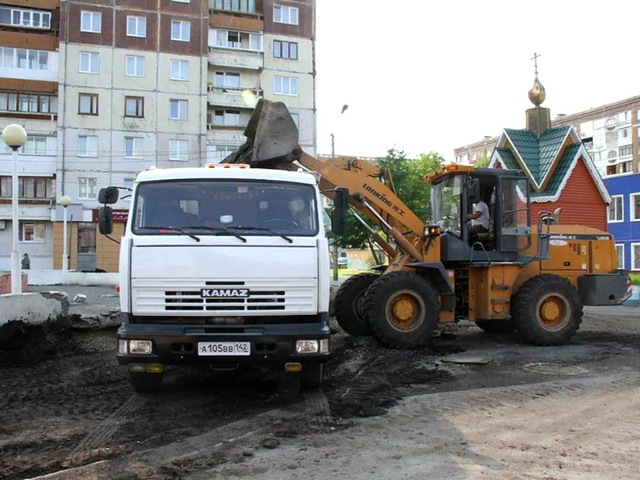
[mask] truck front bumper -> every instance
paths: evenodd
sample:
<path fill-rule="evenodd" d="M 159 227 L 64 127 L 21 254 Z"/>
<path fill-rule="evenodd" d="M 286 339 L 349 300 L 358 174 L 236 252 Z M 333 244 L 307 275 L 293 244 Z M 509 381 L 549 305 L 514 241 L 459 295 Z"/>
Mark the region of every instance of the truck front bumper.
<path fill-rule="evenodd" d="M 330 330 L 327 322 L 268 325 L 243 325 L 239 328 L 232 326 L 214 326 L 195 324 L 183 325 L 154 323 L 148 324 L 124 323 L 117 332 L 118 347 L 117 358 L 120 365 L 141 364 L 156 364 L 171 365 L 188 364 L 255 365 L 281 364 L 286 362 L 325 361 L 329 358 L 329 346 Z"/>

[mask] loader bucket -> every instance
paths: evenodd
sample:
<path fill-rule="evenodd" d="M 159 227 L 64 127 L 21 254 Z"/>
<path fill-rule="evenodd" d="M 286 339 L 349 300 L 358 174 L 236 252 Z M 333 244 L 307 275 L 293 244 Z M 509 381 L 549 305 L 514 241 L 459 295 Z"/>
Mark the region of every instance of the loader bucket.
<path fill-rule="evenodd" d="M 248 140 L 236 152 L 225 159 L 225 163 L 245 163 L 255 167 L 263 167 L 285 165 L 295 160 L 299 151 L 298 136 L 298 129 L 286 106 L 283 102 L 275 102 L 260 100 L 256 106 L 244 133 Z"/>

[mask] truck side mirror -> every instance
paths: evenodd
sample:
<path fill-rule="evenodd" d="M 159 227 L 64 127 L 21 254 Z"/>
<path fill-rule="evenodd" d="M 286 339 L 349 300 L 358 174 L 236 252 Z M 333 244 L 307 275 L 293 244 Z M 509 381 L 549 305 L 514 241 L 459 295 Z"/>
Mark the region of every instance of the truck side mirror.
<path fill-rule="evenodd" d="M 480 199 L 480 187 L 478 179 L 474 179 L 468 178 L 466 182 L 467 184 L 467 198 L 470 203 L 477 203 Z"/>
<path fill-rule="evenodd" d="M 103 188 L 99 190 L 98 201 L 103 204 L 113 204 L 117 202 L 119 197 L 119 192 L 117 188 L 118 187 L 110 186 L 109 187 Z"/>
<path fill-rule="evenodd" d="M 347 188 L 340 187 L 335 189 L 333 198 L 334 208 L 331 214 L 331 224 L 332 232 L 336 235 L 343 235 L 347 229 L 346 227 L 347 213 L 349 206 L 349 192 Z"/>
<path fill-rule="evenodd" d="M 110 235 L 113 231 L 113 216 L 111 207 L 104 206 L 99 208 L 98 215 L 98 224 L 100 233 L 104 235 Z"/>

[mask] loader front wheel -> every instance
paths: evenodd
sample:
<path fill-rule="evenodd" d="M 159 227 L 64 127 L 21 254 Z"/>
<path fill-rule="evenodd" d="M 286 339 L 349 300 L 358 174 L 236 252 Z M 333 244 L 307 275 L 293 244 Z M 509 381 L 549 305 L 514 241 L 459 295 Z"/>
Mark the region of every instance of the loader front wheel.
<path fill-rule="evenodd" d="M 512 318 L 520 336 L 530 344 L 543 346 L 566 344 L 578 330 L 582 321 L 583 309 L 581 301 L 575 287 L 566 279 L 556 275 L 545 274 L 534 277 L 527 281 L 515 294 L 512 303 Z"/>
<path fill-rule="evenodd" d="M 368 320 L 374 336 L 378 341 L 387 346 L 397 348 L 415 348 L 427 345 L 438 322 L 440 305 L 437 293 L 433 286 L 424 278 L 414 273 L 408 272 L 393 272 L 383 275 L 374 281 L 367 291 L 364 301 L 364 314 Z"/>
<path fill-rule="evenodd" d="M 366 291 L 380 275 L 373 273 L 362 273 L 347 278 L 340 286 L 336 294 L 334 305 L 335 316 L 338 323 L 343 330 L 350 335 L 356 337 L 361 337 L 371 335 L 371 330 L 363 312 L 363 302 Z"/>

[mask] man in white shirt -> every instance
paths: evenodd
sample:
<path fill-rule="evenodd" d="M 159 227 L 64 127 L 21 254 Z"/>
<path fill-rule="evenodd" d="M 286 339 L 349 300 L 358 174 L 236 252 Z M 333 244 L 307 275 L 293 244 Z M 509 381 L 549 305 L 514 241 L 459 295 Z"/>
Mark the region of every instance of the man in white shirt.
<path fill-rule="evenodd" d="M 479 200 L 473 207 L 473 213 L 468 214 L 467 217 L 470 224 L 469 232 L 472 234 L 483 233 L 489 232 L 490 219 L 489 210 L 487 204 L 483 200 Z"/>

